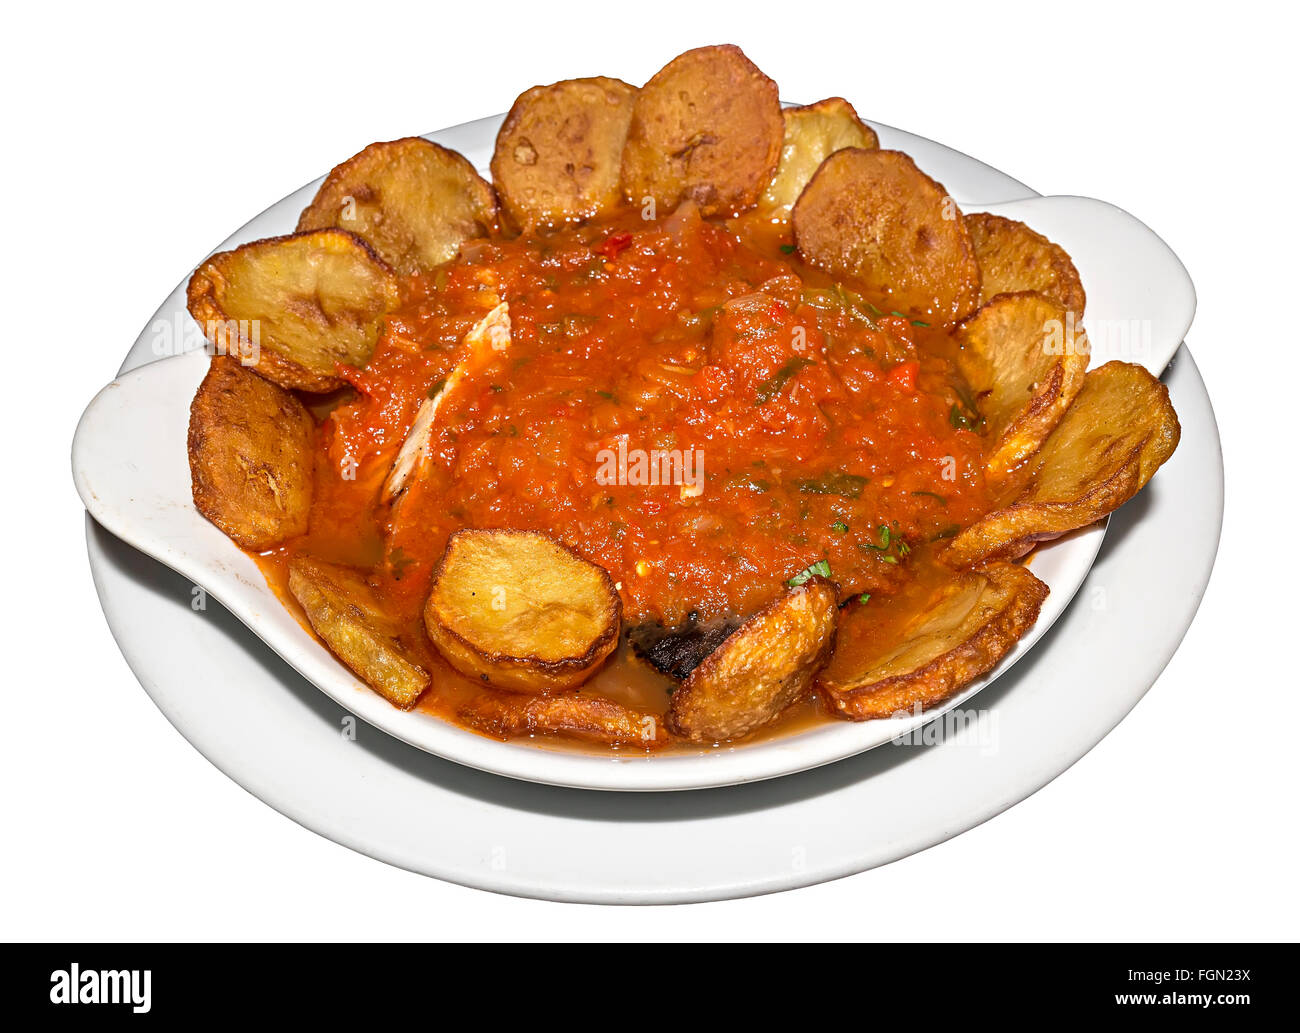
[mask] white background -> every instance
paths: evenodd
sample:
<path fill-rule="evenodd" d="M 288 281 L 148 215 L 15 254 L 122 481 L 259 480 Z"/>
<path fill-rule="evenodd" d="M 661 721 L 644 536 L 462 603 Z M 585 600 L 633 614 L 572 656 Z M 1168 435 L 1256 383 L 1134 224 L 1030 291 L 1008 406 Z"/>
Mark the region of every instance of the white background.
<path fill-rule="evenodd" d="M 185 6 L 27 4 L 6 13 L 0 269 L 4 304 L 4 638 L 0 935 L 37 939 L 420 938 L 794 938 L 1295 939 L 1297 932 L 1297 731 L 1295 505 L 1297 239 L 1295 26 L 1277 22 L 1282 6 L 1109 5 L 885 4 L 634 4 L 572 5 L 313 3 L 287 10 L 264 2 Z M 1093 194 L 1134 212 L 1183 257 L 1198 287 L 1199 312 L 1188 338 L 1218 411 L 1227 471 L 1227 514 L 1218 565 L 1198 617 L 1178 654 L 1140 706 L 1088 756 L 1028 801 L 966 835 L 886 868 L 818 887 L 747 901 L 634 911 L 515 900 L 438 883 L 350 853 L 274 813 L 210 766 L 171 728 L 135 682 L 106 628 L 90 578 L 67 452 L 78 413 L 116 367 L 161 299 L 215 244 L 252 215 L 371 141 L 424 132 L 504 110 L 524 87 L 577 75 L 611 74 L 639 84 L 681 49 L 736 41 L 796 101 L 844 93 L 864 116 L 937 139 L 989 162 L 1044 193 Z"/>

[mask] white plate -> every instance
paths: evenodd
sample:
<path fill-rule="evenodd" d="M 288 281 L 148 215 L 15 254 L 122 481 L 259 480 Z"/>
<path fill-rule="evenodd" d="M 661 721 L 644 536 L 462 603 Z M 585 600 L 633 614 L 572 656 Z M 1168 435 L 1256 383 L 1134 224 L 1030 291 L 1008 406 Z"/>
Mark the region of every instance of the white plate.
<path fill-rule="evenodd" d="M 237 619 L 213 603 L 200 615 L 191 610 L 191 583 L 86 520 L 91 566 L 110 627 L 135 675 L 171 723 L 203 756 L 256 797 L 324 837 L 387 863 L 466 886 L 542 899 L 613 904 L 666 904 L 740 897 L 809 885 L 882 865 L 958 835 L 1027 797 L 1078 760 L 1130 711 L 1164 668 L 1194 616 L 1213 565 L 1222 516 L 1222 464 L 1213 412 L 1191 356 L 1183 349 L 1165 376 L 1184 428 L 1180 448 L 1140 497 L 1113 515 L 1102 550 L 1075 602 L 1025 660 L 966 705 L 979 709 L 977 733 L 922 746 L 890 745 L 815 770 L 748 785 L 686 793 L 585 792 L 497 777 L 434 757 L 362 724 L 354 742 L 341 734 L 351 716 L 284 663 Z"/>
<path fill-rule="evenodd" d="M 424 714 L 398 712 L 339 665 L 280 605 L 253 562 L 194 511 L 183 445 L 189 402 L 207 364 L 200 350 L 125 373 L 101 392 L 85 412 L 74 442 L 73 467 L 78 489 L 90 513 L 108 530 L 204 587 L 312 683 L 365 721 L 425 751 L 480 769 L 532 781 L 608 790 L 692 789 L 751 782 L 809 769 L 854 755 L 911 732 L 937 715 L 856 724 L 833 722 L 767 742 L 660 757 L 595 756 L 548 743 L 497 743 Z M 966 210 L 992 210 L 1022 219 L 1060 242 L 1075 258 L 1089 296 L 1088 324 L 1096 365 L 1112 356 L 1141 361 L 1158 372 L 1173 353 L 1191 320 L 1195 301 L 1188 275 L 1171 251 L 1145 226 L 1113 206 L 1083 198 L 1034 198 L 994 205 L 977 203 L 979 199 L 1024 192 L 1024 188 L 958 153 L 880 126 L 884 144 L 910 151 L 927 171 L 945 183 Z M 1053 589 L 1038 622 L 993 675 L 1000 676 L 1029 651 L 1061 615 L 1087 573 L 1105 531 L 1096 526 L 1040 551 L 1033 569 Z M 131 352 L 128 367 L 175 347 L 192 325 L 184 310 L 183 284 L 165 301 Z M 221 248 L 290 230 L 318 184 L 313 183 L 273 206 L 223 243 Z M 485 166 L 499 117 L 430 136 L 463 151 L 477 166 Z M 957 707 L 987 683 L 982 679 L 946 706 Z"/>

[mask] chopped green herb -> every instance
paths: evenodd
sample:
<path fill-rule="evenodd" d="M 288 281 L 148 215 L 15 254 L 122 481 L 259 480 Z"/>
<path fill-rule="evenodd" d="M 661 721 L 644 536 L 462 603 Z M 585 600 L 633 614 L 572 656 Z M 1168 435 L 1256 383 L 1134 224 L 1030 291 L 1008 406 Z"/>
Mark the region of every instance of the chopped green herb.
<path fill-rule="evenodd" d="M 493 392 L 498 393 L 502 392 L 504 389 L 502 385 L 496 384 L 491 384 L 490 388 Z"/>
<path fill-rule="evenodd" d="M 796 249 L 796 245 L 792 243 L 793 244 L 784 244 L 780 245 L 780 251 L 784 254 L 792 254 Z"/>
<path fill-rule="evenodd" d="M 797 587 L 805 583 L 815 576 L 830 577 L 831 569 L 828 561 L 820 559 L 787 581 L 788 587 Z"/>
<path fill-rule="evenodd" d="M 859 499 L 863 489 L 870 481 L 867 477 L 836 471 L 812 478 L 797 480 L 796 485 L 800 492 L 815 494 L 832 495 L 853 499 Z"/>
<path fill-rule="evenodd" d="M 858 600 L 861 603 L 865 603 L 869 601 L 871 597 L 870 593 L 863 593 L 859 595 Z"/>
<path fill-rule="evenodd" d="M 432 399 L 436 397 L 441 393 L 447 382 L 445 378 L 439 380 L 428 389 L 427 396 Z"/>
<path fill-rule="evenodd" d="M 888 549 L 890 545 L 892 537 L 891 531 L 888 525 L 880 525 L 878 529 L 878 537 L 881 544 L 877 545 L 867 542 L 861 543 L 860 547 L 878 551 L 884 551 Z"/>
<path fill-rule="evenodd" d="M 929 540 L 933 542 L 951 538 L 960 532 L 960 527 L 957 525 L 951 525 L 942 529 Z"/>
<path fill-rule="evenodd" d="M 954 403 L 950 409 L 949 420 L 951 425 L 956 429 L 976 431 L 982 420 L 977 416 L 973 418 L 964 413 L 960 404 Z"/>
<path fill-rule="evenodd" d="M 892 530 L 889 525 L 878 525 L 878 544 L 870 542 L 859 542 L 858 547 L 864 551 L 873 551 L 879 553 L 879 559 L 890 564 L 896 564 L 911 553 L 911 549 L 898 532 Z"/>
<path fill-rule="evenodd" d="M 596 390 L 595 393 L 603 399 L 610 401 L 615 401 L 615 395 L 610 392 L 602 390 Z"/>
<path fill-rule="evenodd" d="M 927 328 L 931 325 L 927 322 L 920 320 L 913 319 L 911 322 L 912 325 L 918 327 Z"/>
<path fill-rule="evenodd" d="M 848 525 L 841 520 L 837 520 L 831 525 L 831 529 L 840 533 L 847 533 L 850 529 Z"/>
<path fill-rule="evenodd" d="M 757 404 L 764 404 L 773 399 L 796 374 L 805 367 L 812 364 L 812 360 L 799 356 L 792 356 L 776 373 L 761 384 L 757 393 Z"/>
<path fill-rule="evenodd" d="M 935 500 L 946 507 L 947 503 L 946 497 L 933 492 L 923 490 L 911 491 L 912 496 L 927 497 Z"/>

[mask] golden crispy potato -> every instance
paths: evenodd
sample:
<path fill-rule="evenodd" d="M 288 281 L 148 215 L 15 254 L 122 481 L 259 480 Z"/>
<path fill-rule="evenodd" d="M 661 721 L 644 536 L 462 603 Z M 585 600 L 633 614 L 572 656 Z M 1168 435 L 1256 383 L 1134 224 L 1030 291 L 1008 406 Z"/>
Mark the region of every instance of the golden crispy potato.
<path fill-rule="evenodd" d="M 492 188 L 463 156 L 417 136 L 372 144 L 332 170 L 298 221 L 298 232 L 335 227 L 353 232 L 368 242 L 378 255 L 399 274 L 408 275 L 429 270 L 453 259 L 463 241 L 485 235 L 496 227 L 496 201 Z"/>
<path fill-rule="evenodd" d="M 940 558 L 952 567 L 969 566 L 988 558 L 1013 558 L 1024 554 L 1037 542 L 1049 540 L 1102 518 L 1136 494 L 1176 449 L 1181 430 L 1164 385 L 1141 366 L 1114 361 L 1088 373 L 1079 394 L 1025 470 L 1025 486 L 1011 504 L 988 515 L 956 535 Z"/>
<path fill-rule="evenodd" d="M 989 442 L 985 471 L 994 478 L 1002 477 L 1038 449 L 1081 389 L 1089 361 L 1087 338 L 1080 332 L 1066 339 L 1067 311 L 1050 298 L 1032 291 L 999 295 L 958 326 L 956 337 L 961 345 L 956 364 L 972 390 Z"/>
<path fill-rule="evenodd" d="M 529 89 L 515 101 L 498 134 L 491 164 L 492 177 L 504 208 L 514 222 L 524 228 L 562 224 L 609 214 L 621 204 L 620 179 L 621 161 L 637 89 L 615 78 L 596 77 L 570 80 Z"/>
<path fill-rule="evenodd" d="M 1085 293 L 1078 273 L 1065 250 L 1020 222 L 987 213 L 972 213 L 964 218 L 981 272 L 981 304 L 986 303 L 998 294 L 1032 290 L 1046 295 L 1080 316 L 1085 308 Z"/>
<path fill-rule="evenodd" d="M 862 123 L 852 105 L 842 97 L 832 97 L 807 106 L 783 109 L 784 137 L 778 169 L 764 193 L 759 206 L 776 218 L 787 218 L 798 197 L 826 157 L 835 152 L 847 148 L 877 149 L 878 139 L 873 129 Z"/>
<path fill-rule="evenodd" d="M 645 198 L 653 198 L 662 209 L 670 210 L 686 198 L 695 202 L 705 216 L 731 214 L 754 206 L 776 170 L 780 158 L 784 128 L 776 84 L 753 65 L 738 47 L 726 45 L 698 48 L 677 56 L 648 81 L 636 98 L 622 161 L 623 195 L 635 206 L 643 206 Z"/>
<path fill-rule="evenodd" d="M 368 362 L 387 315 L 399 302 L 398 284 L 392 272 L 359 237 L 339 229 L 327 229 L 258 241 L 210 257 L 194 272 L 186 291 L 189 311 L 212 343 L 251 361 L 258 373 L 286 387 L 316 392 L 330 391 L 343 384 L 336 374 L 336 363 L 361 367 Z"/>
<path fill-rule="evenodd" d="M 849 720 L 860 721 L 923 710 L 945 700 L 994 667 L 1035 622 L 1049 588 L 1024 567 L 1009 563 L 993 563 L 978 570 L 956 573 L 937 585 L 924 580 L 895 597 L 871 600 L 853 616 L 860 617 L 851 647 L 841 649 L 818 677 L 818 687 L 832 714 Z"/>
<path fill-rule="evenodd" d="M 447 661 L 460 672 L 512 691 L 531 693 L 556 692 L 574 688 L 593 674 L 617 645 L 621 626 L 621 601 L 607 572 L 547 535 L 531 531 L 467 529 L 453 533 L 435 571 L 423 618 L 430 637 Z"/>
<path fill-rule="evenodd" d="M 241 366 L 233 357 L 216 356 L 192 401 L 187 442 L 194 503 L 199 512 L 239 545 L 253 551 L 262 551 L 307 531 L 313 488 L 313 446 L 314 424 L 308 411 L 293 395 Z"/>
<path fill-rule="evenodd" d="M 893 308 L 936 322 L 951 323 L 974 311 L 980 296 L 980 271 L 962 215 L 943 187 L 919 170 L 909 156 L 897 151 L 848 148 L 827 157 L 800 196 L 791 213 L 795 240 L 802 257 L 838 276 L 849 278 Z"/>
<path fill-rule="evenodd" d="M 386 616 L 370 585 L 358 571 L 299 556 L 289 564 L 289 589 L 305 612 L 313 629 L 337 656 L 379 694 L 399 709 L 410 710 L 430 684 L 428 673 L 410 658 L 400 641 L 400 629 Z"/>
<path fill-rule="evenodd" d="M 459 719 L 469 726 L 500 739 L 538 735 L 555 736 L 615 747 L 633 747 L 648 750 L 657 748 L 667 743 L 667 736 L 658 717 L 648 712 L 630 708 L 608 699 L 570 694 L 555 696 L 524 696 L 486 690 L 458 709 Z"/>
<path fill-rule="evenodd" d="M 794 588 L 752 616 L 690 672 L 683 685 L 674 692 L 666 719 L 671 732 L 695 742 L 710 743 L 739 739 L 776 719 L 791 705 L 809 695 L 815 674 L 829 658 L 833 646 L 838 614 L 836 586 L 824 578 L 815 577 Z"/>

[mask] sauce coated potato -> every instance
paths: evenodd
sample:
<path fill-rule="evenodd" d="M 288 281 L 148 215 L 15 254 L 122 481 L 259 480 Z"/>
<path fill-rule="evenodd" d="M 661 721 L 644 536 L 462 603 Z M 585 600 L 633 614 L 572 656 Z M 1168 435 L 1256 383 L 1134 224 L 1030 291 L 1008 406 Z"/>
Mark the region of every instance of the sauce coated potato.
<path fill-rule="evenodd" d="M 857 648 L 842 650 L 817 680 L 824 700 L 835 715 L 857 721 L 913 714 L 945 700 L 996 665 L 1035 622 L 1049 589 L 1026 568 L 1011 563 L 996 563 L 975 571 L 951 575 L 939 584 L 867 604 L 872 612 L 857 628 Z"/>
<path fill-rule="evenodd" d="M 838 151 L 824 161 L 795 204 L 792 215 L 796 245 L 806 260 L 838 276 L 847 277 L 893 307 L 934 322 L 952 323 L 976 309 L 980 294 L 979 269 L 964 220 L 944 188 L 918 169 L 910 157 L 897 151 L 850 148 Z"/>
<path fill-rule="evenodd" d="M 435 571 L 424 615 L 429 636 L 447 661 L 461 673 L 504 689 L 528 693 L 558 692 L 574 688 L 593 674 L 617 645 L 621 624 L 621 603 L 607 572 L 543 533 L 511 530 L 463 530 L 453 534 Z"/>

